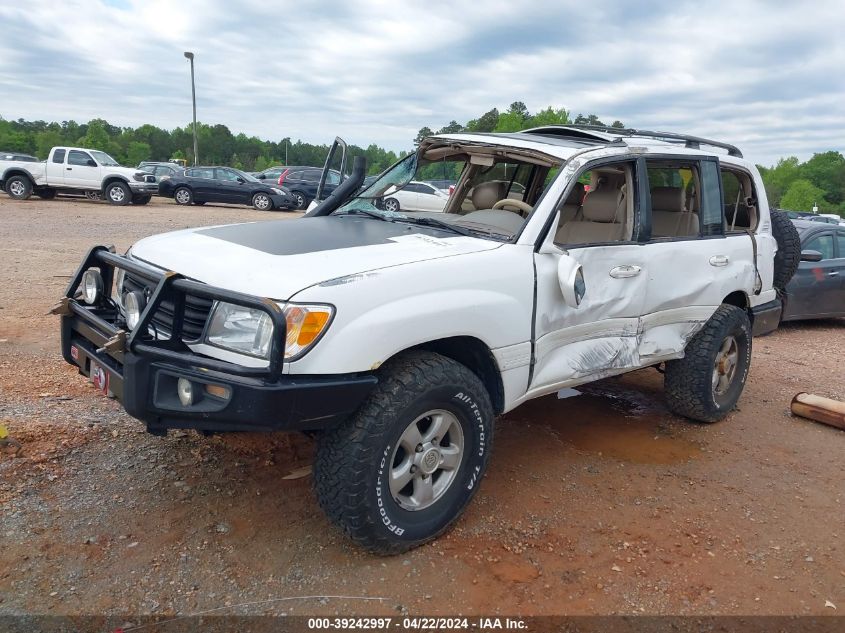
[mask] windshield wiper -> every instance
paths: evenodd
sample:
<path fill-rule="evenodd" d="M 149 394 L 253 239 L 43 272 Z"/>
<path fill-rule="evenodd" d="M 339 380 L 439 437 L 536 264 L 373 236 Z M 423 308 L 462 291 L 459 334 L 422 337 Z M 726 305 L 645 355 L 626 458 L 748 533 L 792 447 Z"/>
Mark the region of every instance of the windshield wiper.
<path fill-rule="evenodd" d="M 338 216 L 350 215 L 354 215 L 359 214 L 378 219 L 384 221 L 392 222 L 394 220 L 378 212 L 364 209 L 349 209 L 336 214 Z"/>
<path fill-rule="evenodd" d="M 439 219 L 428 217 L 422 217 L 418 218 L 405 218 L 401 220 L 404 222 L 408 222 L 417 225 L 432 227 L 450 231 L 459 234 L 473 237 L 473 233 L 471 230 L 461 227 L 459 227 Z"/>

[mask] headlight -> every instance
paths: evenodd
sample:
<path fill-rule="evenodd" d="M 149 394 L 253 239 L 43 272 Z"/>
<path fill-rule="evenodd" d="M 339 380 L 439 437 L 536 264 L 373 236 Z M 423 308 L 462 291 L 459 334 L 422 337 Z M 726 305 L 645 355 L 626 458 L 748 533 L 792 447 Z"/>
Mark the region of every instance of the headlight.
<path fill-rule="evenodd" d="M 103 291 L 103 280 L 99 271 L 95 269 L 87 269 L 83 275 L 81 284 L 82 288 L 82 296 L 85 303 L 89 305 L 94 305 L 98 302 Z"/>
<path fill-rule="evenodd" d="M 123 298 L 123 304 L 126 322 L 127 327 L 132 330 L 137 326 L 146 303 L 144 296 L 140 291 L 133 291 L 125 294 Z"/>
<path fill-rule="evenodd" d="M 284 195 L 284 192 L 281 190 L 277 188 L 272 188 L 273 193 L 277 195 Z"/>
<path fill-rule="evenodd" d="M 274 334 L 272 321 L 266 312 L 223 302 L 218 302 L 209 323 L 205 339 L 208 344 L 251 356 L 265 359 L 269 358 L 271 343 Z M 332 306 L 283 304 L 281 306 L 286 317 L 287 331 L 284 358 L 288 360 L 302 355 L 312 346 L 327 327 L 333 313 Z"/>

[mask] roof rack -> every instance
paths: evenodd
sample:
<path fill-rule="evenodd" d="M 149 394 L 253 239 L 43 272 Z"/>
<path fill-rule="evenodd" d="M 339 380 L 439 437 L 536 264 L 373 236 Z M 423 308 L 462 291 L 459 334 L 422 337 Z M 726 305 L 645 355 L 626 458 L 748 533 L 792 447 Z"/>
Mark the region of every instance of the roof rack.
<path fill-rule="evenodd" d="M 571 124 L 573 125 L 546 126 L 525 130 L 526 133 L 545 134 L 554 134 L 556 129 L 563 133 L 560 135 L 564 137 L 566 131 L 571 131 L 582 134 L 586 131 L 598 132 L 619 137 L 631 136 L 652 138 L 660 140 L 673 141 L 683 141 L 686 147 L 692 149 L 700 149 L 701 144 L 725 149 L 730 156 L 742 158 L 744 154 L 735 146 L 730 144 L 690 135 L 666 132 L 662 132 L 615 127 L 600 125 L 591 125 Z M 596 134 L 596 140 L 609 140 Z"/>

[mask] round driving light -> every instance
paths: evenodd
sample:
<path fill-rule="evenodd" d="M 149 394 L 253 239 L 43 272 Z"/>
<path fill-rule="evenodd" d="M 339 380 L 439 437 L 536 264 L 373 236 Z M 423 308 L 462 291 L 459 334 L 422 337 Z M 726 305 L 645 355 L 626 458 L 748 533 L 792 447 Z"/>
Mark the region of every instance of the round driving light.
<path fill-rule="evenodd" d="M 193 404 L 194 399 L 193 386 L 191 382 L 184 378 L 179 378 L 177 382 L 177 391 L 178 397 L 183 407 L 188 407 Z"/>
<path fill-rule="evenodd" d="M 145 301 L 143 294 L 138 291 L 133 291 L 126 294 L 123 301 L 127 326 L 131 331 L 136 327 L 140 320 L 141 314 L 143 312 Z"/>
<path fill-rule="evenodd" d="M 90 269 L 85 271 L 82 278 L 82 294 L 84 302 L 89 305 L 93 305 L 97 303 L 103 291 L 103 280 L 98 270 Z"/>

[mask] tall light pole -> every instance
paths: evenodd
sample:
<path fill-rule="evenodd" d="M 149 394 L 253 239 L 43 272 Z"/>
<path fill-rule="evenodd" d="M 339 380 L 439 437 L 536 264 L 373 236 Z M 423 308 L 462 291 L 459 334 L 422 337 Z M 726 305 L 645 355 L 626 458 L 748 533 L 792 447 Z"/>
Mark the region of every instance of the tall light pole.
<path fill-rule="evenodd" d="M 198 146 L 196 120 L 196 98 L 194 72 L 194 52 L 184 52 L 184 57 L 190 61 L 191 74 L 192 100 L 193 106 L 193 136 L 194 158 L 194 166 L 196 166 L 198 162 Z"/>

